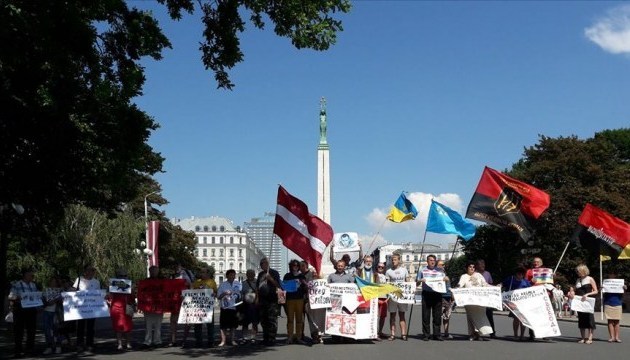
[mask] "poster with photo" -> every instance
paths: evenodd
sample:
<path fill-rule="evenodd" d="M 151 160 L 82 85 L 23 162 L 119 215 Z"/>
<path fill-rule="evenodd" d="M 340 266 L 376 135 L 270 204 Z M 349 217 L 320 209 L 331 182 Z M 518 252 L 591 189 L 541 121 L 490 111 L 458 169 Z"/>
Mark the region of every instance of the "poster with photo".
<path fill-rule="evenodd" d="M 350 256 L 351 262 L 358 260 L 360 251 L 359 238 L 357 232 L 341 232 L 339 233 L 335 233 L 333 237 L 334 247 L 334 253 L 333 255 L 336 260 L 341 259 L 343 255 L 347 254 Z"/>
<path fill-rule="evenodd" d="M 377 337 L 378 314 L 378 303 L 376 298 L 366 302 L 355 284 L 329 284 L 330 292 L 330 299 L 331 307 L 326 311 L 325 333 L 330 335 L 334 335 L 357 339 L 373 339 Z"/>

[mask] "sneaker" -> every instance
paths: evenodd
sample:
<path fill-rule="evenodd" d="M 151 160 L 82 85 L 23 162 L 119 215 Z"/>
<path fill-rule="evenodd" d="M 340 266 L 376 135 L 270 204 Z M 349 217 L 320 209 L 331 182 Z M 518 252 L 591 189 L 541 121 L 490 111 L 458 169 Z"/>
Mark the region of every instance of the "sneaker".
<path fill-rule="evenodd" d="M 57 346 L 55 350 L 55 354 L 60 354 L 62 353 L 62 349 L 61 346 Z"/>
<path fill-rule="evenodd" d="M 46 348 L 43 352 L 42 354 L 45 355 L 49 355 L 53 353 L 53 349 L 51 348 Z"/>
<path fill-rule="evenodd" d="M 124 350 L 123 349 L 123 345 L 121 344 L 120 344 L 117 346 L 117 350 L 120 351 Z"/>

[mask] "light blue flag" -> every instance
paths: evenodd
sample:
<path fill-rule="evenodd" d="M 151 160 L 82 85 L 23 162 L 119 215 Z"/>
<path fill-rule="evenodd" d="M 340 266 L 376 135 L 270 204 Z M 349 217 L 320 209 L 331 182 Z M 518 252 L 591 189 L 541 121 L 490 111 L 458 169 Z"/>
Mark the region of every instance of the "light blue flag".
<path fill-rule="evenodd" d="M 460 214 L 446 206 L 435 201 L 432 201 L 431 207 L 430 207 L 426 231 L 443 234 L 456 234 L 467 240 L 471 239 L 475 235 L 476 229 L 475 225 L 463 218 Z"/>

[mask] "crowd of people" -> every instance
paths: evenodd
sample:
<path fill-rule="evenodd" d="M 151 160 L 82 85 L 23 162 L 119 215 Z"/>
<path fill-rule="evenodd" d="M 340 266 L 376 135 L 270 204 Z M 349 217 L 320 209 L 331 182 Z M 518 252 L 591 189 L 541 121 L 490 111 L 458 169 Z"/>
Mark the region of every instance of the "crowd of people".
<path fill-rule="evenodd" d="M 262 329 L 262 345 L 275 346 L 278 332 L 278 319 L 283 308 L 287 318 L 287 344 L 322 344 L 327 309 L 310 309 L 308 297 L 308 283 L 320 277 L 306 261 L 290 260 L 288 272 L 281 278 L 278 272 L 270 267 L 268 258 L 260 260 L 260 271 L 247 270 L 244 281 L 236 280 L 236 271 L 231 269 L 226 272 L 226 279 L 217 286 L 212 267 L 203 267 L 195 274 L 179 265 L 174 278 L 183 279 L 188 289 L 211 289 L 219 308 L 220 347 L 257 343 L 259 324 Z M 468 262 L 457 283 L 452 283 L 445 271 L 444 262 L 431 255 L 427 255 L 427 265 L 412 279 L 397 253 L 392 254 L 389 269 L 384 262 L 376 263 L 371 255 L 362 256 L 352 263 L 348 254 L 336 261 L 331 250 L 331 258 L 335 271 L 327 277 L 327 283 L 355 283 L 355 276 L 372 283 L 396 283 L 414 281 L 422 288 L 422 340 L 444 341 L 454 339 L 449 330 L 449 323 L 455 302 L 450 286 L 462 288 L 472 287 L 499 286 L 504 292 L 538 285 L 532 283 L 533 269 L 543 267 L 542 258 L 534 258 L 531 268 L 517 267 L 511 275 L 499 282 L 494 282 L 483 261 Z M 76 333 L 76 351 L 93 351 L 96 319 L 64 321 L 61 292 L 101 289 L 101 283 L 95 276 L 95 268 L 89 264 L 73 282 L 68 278 L 53 278 L 42 291 L 42 327 L 46 343 L 43 355 L 58 354 L 72 346 L 71 335 Z M 24 270 L 21 280 L 13 282 L 9 296 L 13 317 L 13 328 L 16 357 L 23 357 L 25 349 L 34 350 L 39 307 L 21 308 L 20 301 L 23 294 L 38 291 L 32 270 Z M 135 293 L 108 293 L 106 297 L 118 351 L 132 350 L 131 332 L 133 328 L 133 316 L 137 311 Z M 397 302 L 396 297 L 381 296 L 378 301 L 378 341 L 408 340 L 407 314 L 411 305 Z M 548 291 L 558 317 L 571 316 L 572 312 L 567 305 L 576 297 L 583 301 L 598 294 L 598 287 L 585 264 L 576 267 L 577 283 L 565 293 L 558 287 L 552 287 Z M 485 341 L 496 337 L 493 309 L 468 304 L 465 308 L 469 339 Z M 622 311 L 622 294 L 604 293 L 604 312 L 608 320 L 609 342 L 622 342 L 618 332 Z M 145 336 L 141 347 L 145 349 L 162 346 L 163 312 L 144 312 Z M 187 339 L 191 325 L 178 325 L 178 309 L 170 313 L 170 332 L 168 346 L 189 346 Z M 595 326 L 593 313 L 577 312 L 581 344 L 592 344 Z M 203 347 L 205 326 L 205 345 L 215 347 L 214 321 L 204 324 L 194 324 L 194 347 Z M 525 341 L 525 327 L 519 318 L 510 312 L 514 340 Z M 446 283 L 446 292 L 437 292 L 426 282 L 429 275 Z M 151 266 L 148 279 L 160 279 L 159 267 Z M 128 275 L 124 269 L 118 269 L 114 275 L 119 279 L 126 279 Z M 385 323 L 389 313 L 389 333 L 384 333 Z M 341 342 L 346 339 L 333 335 L 332 342 Z M 180 342 L 177 335 L 179 326 L 184 330 Z M 529 329 L 529 338 L 534 339 L 534 333 Z M 305 336 L 307 324 L 311 337 Z M 616 278 L 616 274 L 608 274 L 608 278 Z"/>

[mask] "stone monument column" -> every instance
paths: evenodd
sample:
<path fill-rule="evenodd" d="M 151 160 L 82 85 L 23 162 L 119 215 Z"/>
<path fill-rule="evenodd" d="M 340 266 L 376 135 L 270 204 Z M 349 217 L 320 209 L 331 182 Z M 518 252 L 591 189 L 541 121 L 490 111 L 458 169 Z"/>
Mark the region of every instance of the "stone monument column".
<path fill-rule="evenodd" d="M 317 216 L 327 223 L 331 225 L 330 204 L 330 179 L 329 148 L 327 141 L 327 129 L 326 106 L 326 100 L 322 97 L 320 101 L 320 117 L 319 121 L 320 127 L 320 138 L 317 150 L 317 164 L 318 168 L 317 175 Z M 334 272 L 333 266 L 329 259 L 330 257 L 330 244 L 323 254 L 321 270 L 323 274 L 328 274 Z"/>

